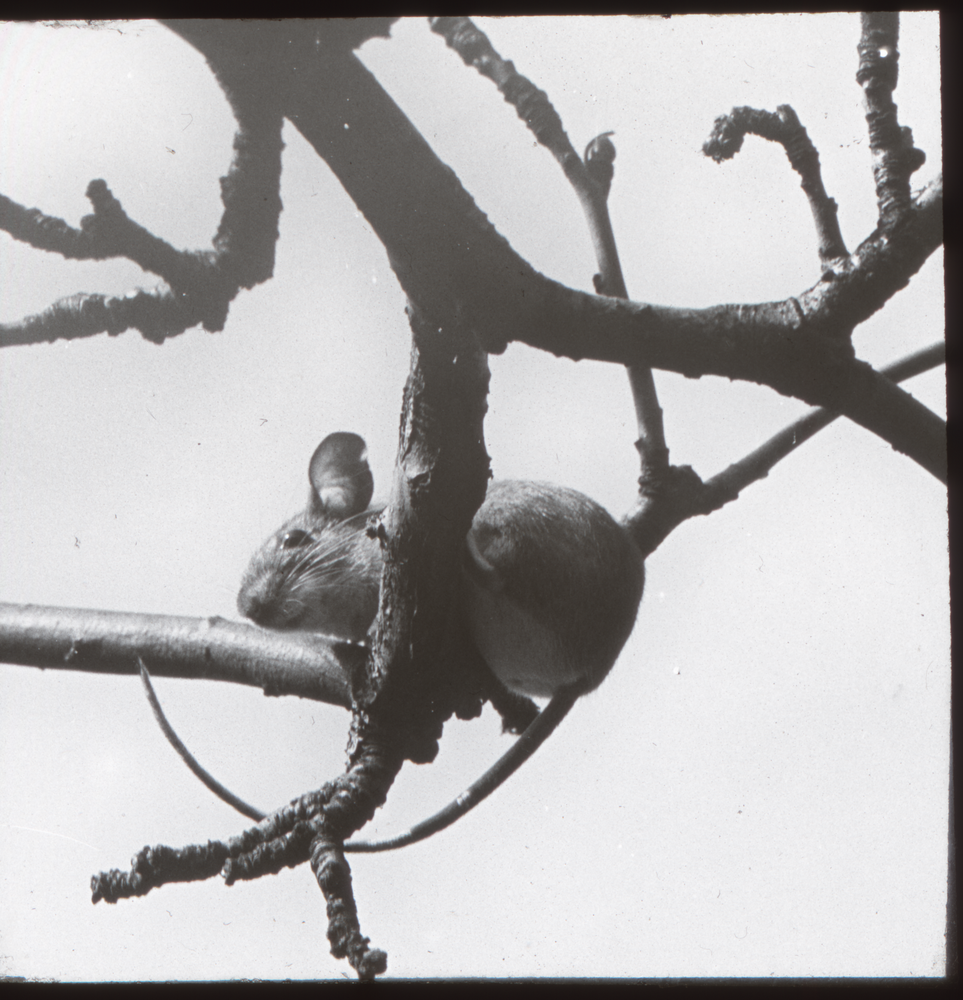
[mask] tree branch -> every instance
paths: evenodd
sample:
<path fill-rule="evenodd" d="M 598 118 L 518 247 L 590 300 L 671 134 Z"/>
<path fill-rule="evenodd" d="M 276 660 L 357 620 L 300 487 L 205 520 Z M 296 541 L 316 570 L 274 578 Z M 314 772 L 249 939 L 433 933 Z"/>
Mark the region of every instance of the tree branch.
<path fill-rule="evenodd" d="M 679 525 L 693 516 L 709 514 L 737 498 L 743 489 L 767 475 L 774 466 L 812 436 L 838 418 L 841 414 L 822 408 L 811 411 L 779 432 L 751 453 L 704 482 L 690 466 L 670 467 L 670 474 L 661 490 L 643 496 L 636 508 L 624 521 L 646 558 Z M 937 342 L 881 369 L 879 374 L 895 383 L 908 379 L 945 362 L 946 343 Z"/>
<path fill-rule="evenodd" d="M 499 55 L 486 35 L 467 17 L 438 17 L 430 19 L 432 30 L 444 37 L 447 44 L 459 54 L 465 63 L 495 82 L 506 101 L 512 105 L 538 141 L 548 149 L 560 165 L 578 197 L 589 228 L 599 270 L 594 284 L 597 294 L 626 299 L 628 295 L 610 219 L 607 201 L 614 170 L 615 147 L 606 133 L 595 138 L 586 148 L 584 160 L 576 153 L 548 96 Z M 669 463 L 662 417 L 651 369 L 646 365 L 629 365 L 628 372 L 638 423 L 638 448 L 643 465 L 643 475 L 658 479 Z"/>
<path fill-rule="evenodd" d="M 718 117 L 715 121 L 712 133 L 703 146 L 703 152 L 718 163 L 731 158 L 741 149 L 744 134 L 751 133 L 781 144 L 793 169 L 800 175 L 802 188 L 808 198 L 817 233 L 819 258 L 823 265 L 828 266 L 838 259 L 847 257 L 848 253 L 839 228 L 836 202 L 828 196 L 822 180 L 818 153 L 794 110 L 789 105 L 780 105 L 775 113 L 744 107 L 734 108 L 729 114 Z"/>
<path fill-rule="evenodd" d="M 706 499 L 712 503 L 711 509 L 716 509 L 737 496 L 740 491 L 753 482 L 765 477 L 777 463 L 818 432 L 839 418 L 841 414 L 822 408 L 813 410 L 778 433 L 757 449 L 706 482 Z M 946 342 L 938 342 L 880 369 L 880 374 L 897 384 L 946 362 Z"/>
<path fill-rule="evenodd" d="M 710 374 L 764 383 L 784 394 L 839 411 L 885 439 L 941 479 L 945 479 L 944 423 L 853 357 L 848 332 L 882 306 L 917 270 L 942 240 L 942 184 L 936 181 L 916 199 L 912 210 L 885 234 L 875 233 L 862 244 L 843 269 L 827 271 L 815 286 L 784 302 L 691 309 L 663 307 L 599 297 L 569 289 L 539 274 L 497 233 L 460 184 L 365 68 L 352 56 L 320 58 L 303 42 L 282 100 L 285 113 L 326 160 L 384 244 L 398 279 L 413 301 L 430 300 L 433 293 L 461 302 L 488 350 L 498 352 L 512 339 L 577 360 L 585 358 L 672 370 L 693 377 Z M 393 163 L 392 171 L 358 170 L 357 163 Z M 216 62 L 218 52 L 204 52 Z"/>
<path fill-rule="evenodd" d="M 869 12 L 861 14 L 862 35 L 858 44 L 859 62 L 856 78 L 863 90 L 864 101 L 879 211 L 879 226 L 885 228 L 907 212 L 911 205 L 909 177 L 926 162 L 925 152 L 914 147 L 911 129 L 899 126 L 896 106 L 892 99 L 898 78 L 898 48 L 899 12 Z"/>
<path fill-rule="evenodd" d="M 228 681 L 262 688 L 266 696 L 293 695 L 350 708 L 349 677 L 363 667 L 366 648 L 316 635 L 272 632 L 218 618 L 193 618 L 2 603 L 0 607 L 0 661 L 34 667 L 134 675 L 138 673 L 138 657 L 148 661 L 155 676 Z"/>
<path fill-rule="evenodd" d="M 412 329 L 411 369 L 405 388 L 397 461 L 390 499 L 379 528 L 385 560 L 367 683 L 352 686 L 358 708 L 401 737 L 405 756 L 417 763 L 434 760 L 443 722 L 456 712 L 462 719 L 478 715 L 488 684 L 478 673 L 479 658 L 463 654 L 466 639 L 458 606 L 462 550 L 474 515 L 484 498 L 491 469 L 482 434 L 489 375 L 487 361 L 469 327 L 455 318 L 443 326 L 410 304 L 409 317 Z M 438 305 L 426 298 L 430 309 Z"/>
<path fill-rule="evenodd" d="M 138 329 L 147 340 L 160 344 L 167 338 L 184 332 L 203 320 L 197 313 L 184 307 L 171 290 L 162 287 L 152 290 L 136 290 L 122 297 L 80 293 L 55 302 L 41 313 L 26 317 L 16 322 L 0 324 L 0 347 L 53 342 L 59 339 L 77 339 L 105 333 L 113 337 L 131 328 Z M 208 320 L 215 323 L 212 315 Z"/>
<path fill-rule="evenodd" d="M 231 302 L 241 288 L 250 288 L 272 277 L 281 203 L 279 193 L 283 119 L 272 103 L 272 90 L 264 85 L 249 102 L 235 98 L 232 103 L 238 123 L 232 163 L 221 183 L 224 211 L 210 251 L 178 251 L 130 219 L 103 180 L 91 180 L 86 193 L 94 213 L 83 218 L 80 231 L 35 209 L 27 209 L 0 195 L 0 227 L 19 240 L 70 259 L 103 259 L 122 256 L 164 279 L 168 287 L 149 291 L 137 290 L 121 298 L 81 293 L 53 304 L 41 314 L 0 326 L 0 347 L 86 337 L 106 332 L 113 336 L 133 327 L 156 344 L 200 324 L 209 332 L 223 329 Z"/>
<path fill-rule="evenodd" d="M 852 360 L 849 333 L 904 286 L 942 239 L 942 182 L 933 182 L 885 232 L 873 233 L 842 267 L 827 270 L 815 286 L 781 303 L 718 306 L 702 310 L 676 309 L 604 299 L 567 289 L 534 271 L 493 228 L 455 178 L 339 37 L 322 44 L 301 24 L 293 33 L 289 23 L 240 22 L 225 32 L 223 22 L 166 22 L 207 56 L 235 107 L 256 107 L 270 89 L 272 106 L 288 116 L 329 164 L 385 246 L 399 281 L 412 302 L 447 300 L 449 313 L 459 301 L 486 349 L 498 352 L 512 339 L 574 359 L 587 358 L 676 371 L 692 377 L 710 374 L 759 382 L 788 395 L 837 410 L 890 442 L 939 478 L 946 479 L 943 424 L 897 390 L 875 383 L 871 370 Z M 84 317 L 114 308 L 126 300 L 95 301 L 77 311 Z M 87 328 L 118 329 L 117 320 L 95 316 Z M 58 336 L 65 323 L 34 324 Z M 392 170 L 369 169 L 372 164 L 392 163 Z M 163 336 L 163 317 L 158 317 L 157 337 Z M 148 304 L 133 300 L 150 315 Z"/>
<path fill-rule="evenodd" d="M 309 860 L 327 902 L 328 935 L 335 958 L 347 958 L 362 979 L 370 979 L 386 970 L 386 953 L 370 947 L 370 941 L 361 935 L 348 866 L 340 846 L 345 837 L 368 821 L 383 802 L 403 760 L 396 752 L 370 735 L 343 775 L 314 792 L 302 796 L 234 838 L 181 848 L 164 846 L 146 847 L 134 856 L 131 871 L 112 870 L 98 873 L 91 880 L 92 901 L 114 903 L 121 899 L 142 896 L 166 883 L 204 880 L 220 873 L 227 885 L 272 874 Z"/>

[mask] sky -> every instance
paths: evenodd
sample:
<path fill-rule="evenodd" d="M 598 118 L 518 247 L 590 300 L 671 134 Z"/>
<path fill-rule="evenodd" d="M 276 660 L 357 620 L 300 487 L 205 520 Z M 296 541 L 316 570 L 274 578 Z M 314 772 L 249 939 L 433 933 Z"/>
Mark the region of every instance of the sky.
<path fill-rule="evenodd" d="M 350 858 L 363 933 L 388 953 L 389 977 L 937 976 L 943 974 L 949 717 L 948 571 L 945 488 L 863 428 L 838 420 L 718 513 L 684 523 L 650 558 L 637 628 L 612 672 L 505 787 L 443 834 L 398 852 Z M 378 495 L 389 485 L 410 342 L 402 295 L 378 240 L 324 163 L 286 123 L 275 278 L 235 299 L 223 333 L 192 330 L 158 348 L 134 332 L 0 352 L 0 601 L 236 619 L 235 592 L 250 553 L 306 499 L 308 457 L 327 432 L 351 429 L 367 439 Z M 549 95 L 577 149 L 609 129 L 618 150 L 610 206 L 630 297 L 678 307 L 780 299 L 811 286 L 820 274 L 810 210 L 782 150 L 750 136 L 735 160 L 718 166 L 699 152 L 716 116 L 735 106 L 793 106 L 814 142 L 850 250 L 875 228 L 876 206 L 856 69 L 858 15 L 477 19 L 499 52 Z M 89 876 L 128 861 L 145 844 L 183 845 L 237 834 L 248 822 L 198 784 L 158 731 L 138 679 L 0 666 L 0 973 L 52 980 L 341 979 L 354 973 L 328 953 L 323 899 L 308 866 L 228 888 L 219 881 L 169 886 L 115 906 L 90 905 Z M 233 118 L 201 56 L 159 24 L 134 20 L 93 28 L 0 23 L 0 194 L 79 226 L 89 180 L 104 178 L 131 218 L 179 248 L 209 248 L 221 211 L 218 180 L 230 164 Z M 406 19 L 359 55 L 516 250 L 545 275 L 589 292 L 595 266 L 585 222 L 561 172 L 487 80 L 466 68 L 422 20 Z M 629 381 L 618 366 L 560 360 L 516 344 L 494 358 L 486 439 L 496 477 L 548 480 L 583 490 L 618 516 L 630 509 L 638 472 Z M 221 683 L 158 679 L 155 687 L 171 723 L 202 763 L 243 799 L 270 810 L 342 771 L 349 715 L 341 709 Z M 655 372 L 672 460 L 711 477 L 808 409 L 762 386 Z M 508 745 L 490 708 L 478 721 L 449 723 L 433 766 L 406 765 L 366 835 L 388 836 L 433 812 L 472 782 Z M 68 262 L 0 235 L 0 321 L 11 322 L 78 291 L 118 294 L 157 283 L 131 262 Z M 934 253 L 907 288 L 854 333 L 857 356 L 882 365 L 942 338 L 942 252 Z M 914 189 L 940 170 L 938 15 L 902 16 L 898 114 L 928 158 Z M 946 413 L 942 369 L 904 383 L 928 407 Z"/>

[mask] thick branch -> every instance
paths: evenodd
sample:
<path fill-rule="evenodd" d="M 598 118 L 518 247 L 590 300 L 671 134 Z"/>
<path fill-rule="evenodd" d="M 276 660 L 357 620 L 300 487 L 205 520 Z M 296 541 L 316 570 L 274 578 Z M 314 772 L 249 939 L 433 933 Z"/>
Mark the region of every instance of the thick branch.
<path fill-rule="evenodd" d="M 329 164 L 383 242 L 400 283 L 417 302 L 442 294 L 462 299 L 488 350 L 498 350 L 513 339 L 574 359 L 588 358 L 676 371 L 691 377 L 713 374 L 759 382 L 786 394 L 839 411 L 878 434 L 942 479 L 946 472 L 942 422 L 889 384 L 879 387 L 871 369 L 852 359 L 847 337 L 853 325 L 869 317 L 908 281 L 942 239 L 941 184 L 921 194 L 912 212 L 886 235 L 874 234 L 853 255 L 850 266 L 838 274 L 831 270 L 798 298 L 770 304 L 718 306 L 701 310 L 668 308 L 602 298 L 571 290 L 539 274 L 510 248 L 377 82 L 354 57 L 320 60 L 305 53 L 284 104 L 287 114 Z M 357 170 L 357 163 L 390 163 L 392 171 Z M 307 96 L 325 94 L 321 102 Z"/>
<path fill-rule="evenodd" d="M 275 633 L 218 618 L 193 618 L 0 603 L 0 661 L 27 666 L 117 674 L 139 674 L 138 658 L 144 658 L 154 676 L 228 681 L 262 688 L 266 695 L 295 695 L 350 708 L 348 677 L 363 666 L 365 648 L 316 636 Z"/>
<path fill-rule="evenodd" d="M 263 25 L 237 24 L 230 33 L 207 22 L 167 22 L 205 53 L 216 72 L 228 72 L 245 53 L 256 52 L 280 111 L 287 115 L 330 165 L 385 246 L 398 279 L 413 303 L 447 301 L 440 314 L 454 315 L 457 303 L 471 319 L 485 349 L 499 351 L 513 338 L 573 359 L 590 358 L 678 371 L 692 377 L 709 374 L 756 381 L 812 403 L 836 409 L 872 430 L 940 476 L 944 475 L 943 430 L 921 408 L 882 388 L 877 394 L 887 406 L 869 403 L 872 377 L 841 353 L 838 341 L 903 287 L 942 239 L 942 184 L 930 186 L 899 225 L 864 242 L 848 267 L 826 273 L 817 285 L 787 302 L 757 306 L 720 306 L 707 310 L 676 310 L 595 298 L 563 288 L 539 274 L 513 251 L 376 81 L 353 56 L 318 45 L 305 27 L 272 26 L 271 45 L 261 45 Z"/>
<path fill-rule="evenodd" d="M 461 555 L 473 515 L 483 501 L 491 470 L 482 435 L 489 375 L 487 361 L 470 329 L 454 319 L 444 327 L 409 305 L 412 339 L 411 370 L 405 387 L 398 454 L 391 496 L 379 527 L 385 558 L 370 670 L 366 684 L 354 686 L 355 702 L 380 726 L 400 734 L 404 756 L 418 763 L 434 760 L 442 725 L 454 711 L 463 719 L 479 713 L 485 683 L 477 677 L 476 660 L 462 654 L 465 641 L 459 609 Z"/>
<path fill-rule="evenodd" d="M 890 395 L 895 411 L 887 416 L 866 401 L 867 375 L 852 372 L 820 386 L 820 367 L 839 365 L 838 349 L 831 339 L 845 337 L 903 286 L 942 239 L 942 185 L 933 185 L 898 222 L 864 242 L 847 266 L 826 273 L 817 285 L 787 302 L 758 306 L 721 306 L 708 310 L 676 310 L 595 300 L 559 286 L 537 273 L 498 235 L 459 184 L 373 78 L 354 57 L 316 46 L 308 31 L 276 25 L 267 33 L 273 44 L 262 45 L 263 26 L 238 25 L 234 31 L 205 30 L 206 21 L 171 25 L 204 50 L 216 72 L 261 94 L 267 89 L 330 165 L 384 243 L 397 276 L 412 301 L 461 300 L 488 350 L 502 350 L 511 338 L 576 359 L 584 357 L 683 372 L 693 378 L 707 373 L 756 381 L 812 403 L 840 410 L 941 476 L 942 429 L 909 403 Z M 182 308 L 175 296 L 138 294 L 129 300 L 86 297 L 53 307 L 45 315 L 0 331 L 11 344 L 62 336 L 75 321 L 87 333 L 139 325 L 160 340 L 171 327 L 184 328 L 199 317 L 179 313 L 175 323 L 167 311 Z M 256 54 L 258 75 L 237 70 L 245 54 Z M 862 398 L 845 399 L 852 385 L 863 385 Z M 243 93 L 230 95 L 235 106 L 247 105 Z M 372 164 L 387 164 L 392 170 L 369 169 Z M 212 315 L 202 319 L 208 325 L 221 321 Z"/>
<path fill-rule="evenodd" d="M 835 339 L 814 336 L 790 302 L 745 306 L 719 306 L 704 310 L 679 310 L 619 301 L 600 302 L 592 297 L 555 286 L 533 309 L 546 325 L 526 329 L 524 341 L 574 359 L 621 360 L 635 356 L 648 361 L 654 367 L 678 371 L 690 377 L 708 373 L 766 384 L 780 392 L 841 413 L 888 441 L 896 449 L 908 455 L 939 479 L 946 482 L 945 423 L 923 405 L 878 374 L 867 364 L 852 358 L 848 347 Z"/>

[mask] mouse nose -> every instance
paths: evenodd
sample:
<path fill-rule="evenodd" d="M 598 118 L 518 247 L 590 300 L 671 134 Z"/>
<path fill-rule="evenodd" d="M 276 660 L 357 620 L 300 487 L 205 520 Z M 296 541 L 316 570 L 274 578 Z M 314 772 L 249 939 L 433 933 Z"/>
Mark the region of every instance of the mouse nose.
<path fill-rule="evenodd" d="M 243 592 L 238 595 L 237 602 L 237 611 L 244 617 L 257 622 L 257 617 L 261 609 L 261 603 L 255 595 Z"/>
<path fill-rule="evenodd" d="M 239 613 L 257 624 L 264 626 L 271 620 L 273 603 L 270 595 L 261 588 L 257 587 L 243 588 L 238 594 L 237 607 Z"/>

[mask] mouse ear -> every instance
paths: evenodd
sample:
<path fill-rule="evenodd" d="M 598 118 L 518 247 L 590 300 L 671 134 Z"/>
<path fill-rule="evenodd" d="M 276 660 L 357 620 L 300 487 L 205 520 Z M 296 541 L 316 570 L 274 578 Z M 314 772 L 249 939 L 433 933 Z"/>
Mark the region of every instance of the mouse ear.
<path fill-rule="evenodd" d="M 364 511 L 370 502 L 373 492 L 373 478 L 367 460 L 367 451 L 364 439 L 358 435 L 347 432 L 336 432 L 325 438 L 314 452 L 309 465 L 309 479 L 313 490 L 312 506 L 318 505 L 326 512 L 342 519 Z"/>

